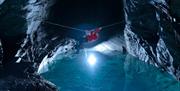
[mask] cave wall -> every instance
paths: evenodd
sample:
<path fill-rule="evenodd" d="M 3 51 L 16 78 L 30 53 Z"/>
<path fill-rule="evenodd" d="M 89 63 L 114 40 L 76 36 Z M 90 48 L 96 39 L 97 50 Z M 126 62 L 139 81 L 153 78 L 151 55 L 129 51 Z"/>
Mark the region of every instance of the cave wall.
<path fill-rule="evenodd" d="M 177 30 L 173 27 L 175 22 L 169 11 L 170 11 L 169 5 L 169 1 L 167 0 L 124 0 L 124 7 L 126 22 L 126 26 L 124 30 L 124 34 L 126 43 L 127 50 L 131 55 L 135 56 L 144 61 L 155 66 L 160 68 L 165 71 L 166 71 L 172 75 L 178 80 L 180 79 L 180 68 L 179 61 L 180 59 L 178 55 L 180 54 L 179 45 L 178 39 L 175 37 L 179 34 L 176 34 Z"/>
<path fill-rule="evenodd" d="M 24 7 L 26 3 L 26 0 L 3 0 L 3 1 L 0 6 L 0 27 L 0 38 L 2 45 L 3 51 L 3 55 L 4 55 L 2 60 L 7 60 L 2 62 L 4 64 L 6 64 L 12 62 L 13 59 L 14 61 L 14 55 L 15 55 L 17 51 L 20 46 L 22 40 L 26 35 L 26 20 L 21 16 L 25 15 L 25 10 L 22 9 L 23 5 Z"/>
<path fill-rule="evenodd" d="M 23 72 L 28 71 L 33 72 L 37 71 L 38 66 L 44 57 L 48 54 L 50 55 L 54 50 L 57 46 L 61 44 L 60 42 L 61 38 L 57 37 L 57 35 L 53 34 L 49 34 L 48 30 L 43 27 L 45 26 L 44 22 L 47 18 L 49 13 L 48 13 L 51 6 L 54 4 L 55 0 L 5 0 L 5 1 L 1 3 L 0 8 L 1 9 L 0 14 L 0 26 L 4 26 L 0 28 L 0 41 L 1 39 L 0 46 L 0 55 L 1 59 L 0 64 L 4 66 L 4 69 L 14 72 L 18 70 L 20 71 L 18 72 Z M 16 69 L 12 68 L 16 67 Z"/>

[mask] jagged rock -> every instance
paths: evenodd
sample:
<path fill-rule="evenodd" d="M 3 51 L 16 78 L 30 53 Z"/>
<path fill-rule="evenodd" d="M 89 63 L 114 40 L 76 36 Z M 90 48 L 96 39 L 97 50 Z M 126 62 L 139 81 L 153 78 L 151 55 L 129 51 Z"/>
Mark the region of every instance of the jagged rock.
<path fill-rule="evenodd" d="M 21 91 L 19 90 L 24 91 L 57 91 L 57 89 L 55 85 L 42 79 L 42 78 L 40 79 L 35 77 L 35 76 L 27 78 L 20 78 L 12 76 L 7 76 L 9 77 L 1 78 L 0 81 L 0 90 L 3 91 Z"/>
<path fill-rule="evenodd" d="M 42 22 L 46 17 L 48 13 L 48 7 L 52 4 L 53 0 L 7 0 L 7 1 L 3 3 L 0 7 L 1 11 L 0 12 L 0 25 L 5 27 L 0 27 L 0 37 L 3 47 L 3 59 L 1 59 L 3 64 L 3 68 L 1 69 L 0 70 L 0 90 L 3 91 L 55 91 L 57 90 L 55 86 L 46 81 L 41 78 L 36 78 L 35 74 L 29 77 L 28 78 L 29 74 L 33 74 L 37 71 L 38 65 L 42 60 L 45 55 L 50 52 L 50 50 L 53 50 L 55 46 L 51 47 L 46 45 L 48 40 L 52 40 L 50 39 L 45 39 L 48 37 L 43 36 L 43 31 L 42 31 L 40 26 Z M 0 44 L 0 57 L 2 57 L 2 47 Z M 49 48 L 49 50 L 46 50 L 46 46 L 47 47 Z M 14 62 L 19 61 L 19 64 Z M 18 21 L 20 23 L 15 23 Z M 51 44 L 53 45 L 52 41 Z"/>
<path fill-rule="evenodd" d="M 178 48 L 179 42 L 174 42 L 174 40 L 177 40 L 176 36 L 177 36 L 176 32 L 177 32 L 173 27 L 173 19 L 169 13 L 169 9 L 168 0 L 124 0 L 124 8 L 126 20 L 126 26 L 124 30 L 124 34 L 127 48 L 127 51 L 134 56 L 135 56 L 144 61 L 154 65 L 168 72 L 174 76 L 177 80 L 180 80 L 180 73 L 179 75 L 180 69 L 179 71 L 180 65 L 180 57 L 178 56 L 180 53 L 179 46 Z"/>
<path fill-rule="evenodd" d="M 3 52 L 1 40 L 0 41 L 0 66 L 2 66 L 3 54 Z"/>
<path fill-rule="evenodd" d="M 0 5 L 4 3 L 6 1 L 4 0 L 0 0 Z"/>

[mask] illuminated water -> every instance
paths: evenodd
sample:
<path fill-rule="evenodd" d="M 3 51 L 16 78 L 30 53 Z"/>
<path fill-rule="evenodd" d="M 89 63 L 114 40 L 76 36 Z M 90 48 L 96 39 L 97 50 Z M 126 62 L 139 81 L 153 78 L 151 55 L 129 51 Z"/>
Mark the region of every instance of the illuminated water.
<path fill-rule="evenodd" d="M 179 83 L 173 78 L 166 73 L 156 69 L 156 68 L 148 65 L 143 62 L 138 60 L 135 58 L 128 55 L 125 55 L 117 53 L 112 53 L 115 55 L 105 55 L 95 52 L 89 52 L 89 53 L 85 55 L 84 52 L 80 52 L 79 54 L 64 58 L 60 60 L 56 60 L 54 64 L 50 66 L 50 71 L 46 73 L 42 74 L 45 78 L 56 84 L 59 87 L 60 91 L 180 91 L 180 83 Z"/>

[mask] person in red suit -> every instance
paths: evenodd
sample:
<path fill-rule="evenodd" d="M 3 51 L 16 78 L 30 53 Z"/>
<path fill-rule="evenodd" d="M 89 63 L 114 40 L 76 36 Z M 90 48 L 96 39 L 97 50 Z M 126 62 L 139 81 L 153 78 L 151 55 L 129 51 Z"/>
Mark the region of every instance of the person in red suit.
<path fill-rule="evenodd" d="M 102 30 L 101 26 L 100 28 L 97 28 L 90 31 L 86 32 L 86 36 L 85 37 L 88 42 L 96 41 L 99 37 L 99 34 L 98 33 Z"/>

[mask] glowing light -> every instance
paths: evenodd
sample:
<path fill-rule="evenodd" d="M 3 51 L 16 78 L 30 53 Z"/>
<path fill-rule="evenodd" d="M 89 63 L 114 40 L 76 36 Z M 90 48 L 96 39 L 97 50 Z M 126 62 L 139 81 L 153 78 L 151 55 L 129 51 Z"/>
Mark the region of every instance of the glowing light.
<path fill-rule="evenodd" d="M 92 48 L 92 50 L 93 50 L 103 53 L 107 53 L 114 50 L 115 47 L 116 49 L 116 46 L 113 46 L 111 42 L 104 42 L 100 44 L 99 44 Z"/>
<path fill-rule="evenodd" d="M 95 65 L 97 60 L 96 61 L 96 57 L 92 54 L 90 56 L 89 54 L 87 61 L 90 66 L 94 66 Z"/>

